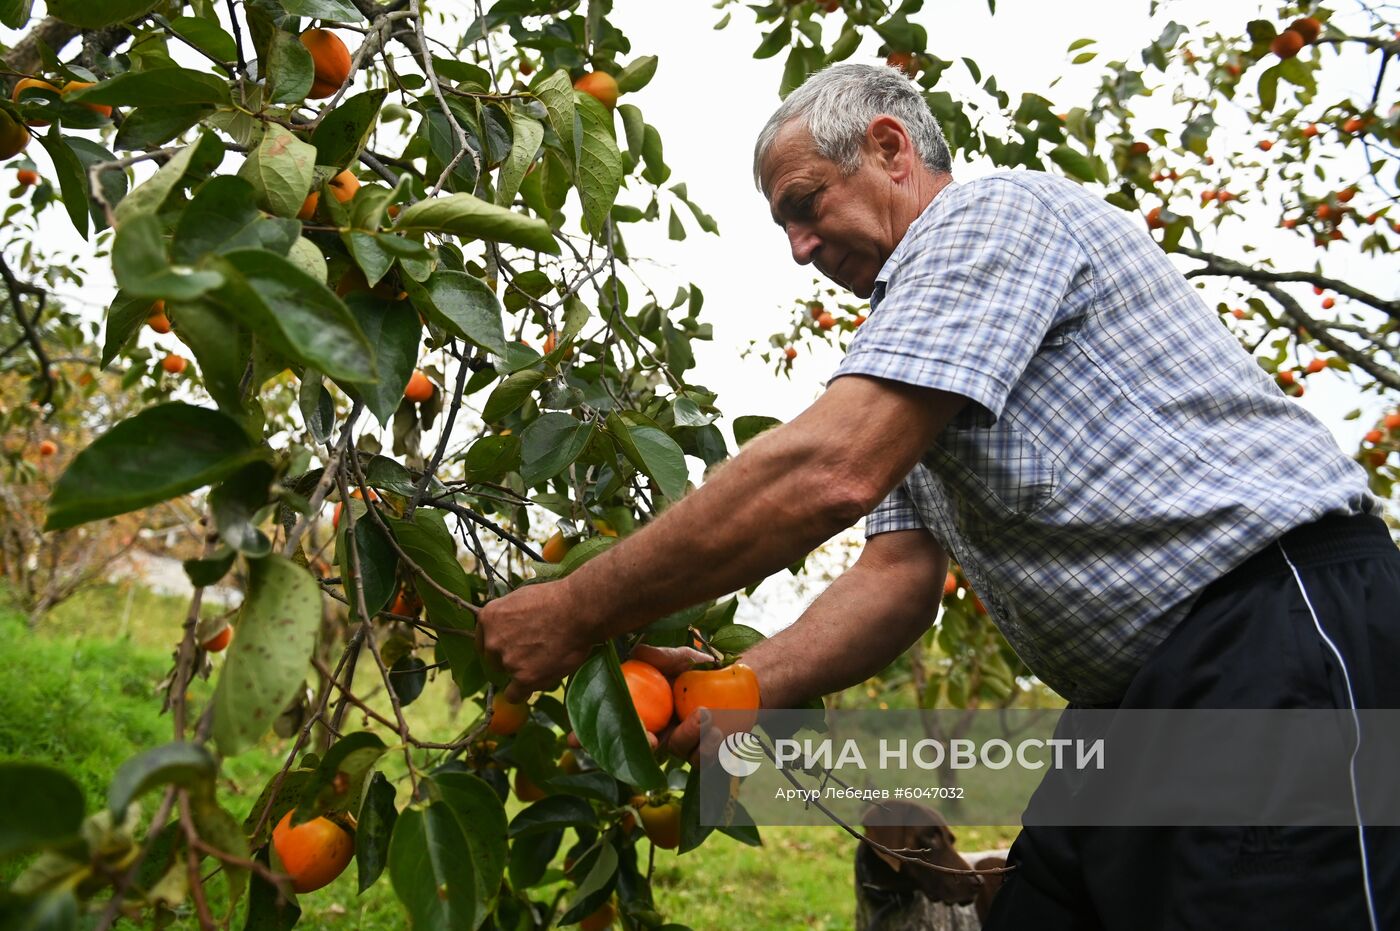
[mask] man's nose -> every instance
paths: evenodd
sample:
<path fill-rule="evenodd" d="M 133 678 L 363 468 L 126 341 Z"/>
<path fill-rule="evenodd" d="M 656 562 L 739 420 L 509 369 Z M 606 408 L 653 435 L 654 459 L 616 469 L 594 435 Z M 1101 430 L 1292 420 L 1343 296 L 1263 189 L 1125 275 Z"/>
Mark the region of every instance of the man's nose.
<path fill-rule="evenodd" d="M 814 253 L 821 244 L 820 238 L 807 226 L 796 224 L 789 224 L 786 230 L 790 243 L 791 250 L 794 261 L 800 265 L 810 264 L 813 260 Z"/>

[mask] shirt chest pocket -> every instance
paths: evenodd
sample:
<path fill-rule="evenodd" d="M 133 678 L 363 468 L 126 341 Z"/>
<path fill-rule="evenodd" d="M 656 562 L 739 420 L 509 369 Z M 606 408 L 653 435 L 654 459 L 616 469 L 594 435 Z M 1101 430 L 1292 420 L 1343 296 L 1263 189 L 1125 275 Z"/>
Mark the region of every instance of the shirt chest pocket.
<path fill-rule="evenodd" d="M 964 411 L 939 437 L 923 458 L 924 464 L 943 481 L 955 510 L 961 512 L 969 508 L 984 520 L 1004 521 L 1032 516 L 1050 503 L 1057 490 L 1058 476 L 1052 462 L 1030 437 L 1004 419 L 996 424 L 988 424 L 989 416 L 979 408 Z"/>

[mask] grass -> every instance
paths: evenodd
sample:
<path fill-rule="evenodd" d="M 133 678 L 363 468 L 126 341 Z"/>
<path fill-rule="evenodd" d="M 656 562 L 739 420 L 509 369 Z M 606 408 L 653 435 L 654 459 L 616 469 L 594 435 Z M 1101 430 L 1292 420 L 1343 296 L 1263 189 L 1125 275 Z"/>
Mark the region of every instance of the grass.
<path fill-rule="evenodd" d="M 31 633 L 18 616 L 0 609 L 0 637 L 6 645 L 6 661 L 0 668 L 0 757 L 50 762 L 71 774 L 83 788 L 91 812 L 105 805 L 106 786 L 120 763 L 138 751 L 170 740 L 171 721 L 159 713 L 158 684 L 168 672 L 187 602 L 131 586 L 108 585 L 92 589 L 61 605 Z M 838 929 L 853 927 L 852 842 L 838 827 L 771 827 L 763 829 L 764 847 L 751 848 L 716 833 L 700 849 L 682 856 L 656 850 L 653 879 L 657 907 L 668 919 L 702 931 L 735 927 L 736 909 L 742 909 L 744 927 Z M 327 888 L 299 898 L 304 914 L 298 927 L 388 931 L 405 927 L 407 920 L 385 876 L 363 895 L 357 895 L 353 867 Z M 291 742 L 268 737 L 261 746 L 224 762 L 219 788 L 220 803 L 241 821 L 280 764 Z M 405 712 L 415 732 L 446 740 L 472 723 L 476 706 L 454 707 L 444 674 Z M 974 850 L 1006 844 L 1015 831 L 1003 828 L 958 828 L 960 848 Z M 401 753 L 383 758 L 386 775 L 395 780 L 406 771 Z M 196 710 L 212 691 L 212 680 L 194 682 L 190 693 Z M 211 901 L 217 917 L 225 899 L 221 883 L 211 883 Z M 369 701 L 376 710 L 392 715 L 382 690 Z M 362 689 L 377 676 L 369 662 L 360 668 Z M 0 882 L 14 878 L 18 864 L 0 865 Z M 346 728 L 358 729 L 367 724 L 363 715 L 350 713 Z M 172 927 L 193 929 L 197 923 L 186 913 Z M 408 790 L 399 780 L 400 805 Z M 520 806 L 511 798 L 511 814 Z"/>

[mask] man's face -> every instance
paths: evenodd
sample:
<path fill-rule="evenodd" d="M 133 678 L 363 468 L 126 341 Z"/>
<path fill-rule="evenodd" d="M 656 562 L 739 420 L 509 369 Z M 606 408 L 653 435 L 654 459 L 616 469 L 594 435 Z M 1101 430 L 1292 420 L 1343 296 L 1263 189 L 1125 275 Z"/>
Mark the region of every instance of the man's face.
<path fill-rule="evenodd" d="M 845 176 L 837 165 L 815 153 L 806 130 L 792 123 L 781 128 L 762 166 L 762 179 L 774 220 L 787 233 L 794 260 L 801 265 L 813 264 L 824 276 L 864 299 L 872 293 L 877 274 L 903 235 L 895 230 L 895 187 L 889 175 L 868 152 L 856 172 Z"/>

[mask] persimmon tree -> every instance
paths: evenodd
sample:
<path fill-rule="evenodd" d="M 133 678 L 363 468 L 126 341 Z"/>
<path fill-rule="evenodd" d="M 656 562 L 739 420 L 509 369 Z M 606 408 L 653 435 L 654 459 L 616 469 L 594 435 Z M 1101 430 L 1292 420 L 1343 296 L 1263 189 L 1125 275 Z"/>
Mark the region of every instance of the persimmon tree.
<path fill-rule="evenodd" d="M 47 927 L 110 926 L 121 914 L 192 915 L 207 928 L 244 914 L 250 928 L 295 924 L 295 894 L 328 882 L 354 854 L 360 890 L 388 881 L 417 927 L 538 926 L 621 917 L 630 925 L 660 926 L 637 840 L 692 850 L 709 834 L 690 803 L 681 827 L 668 815 L 687 794 L 688 767 L 655 754 L 630 700 L 619 662 L 636 639 L 600 645 L 563 696 L 538 698 L 511 730 L 491 729 L 500 674 L 484 669 L 472 639 L 476 608 L 516 586 L 567 574 L 686 492 L 691 470 L 726 458 L 712 391 L 690 382 L 693 340 L 710 338 L 699 287 L 658 296 L 629 268 L 626 227 L 661 219 L 713 232 L 714 222 L 669 175 L 659 134 L 633 101 L 658 67 L 610 20 L 608 4 L 514 0 L 443 21 L 413 1 L 253 0 L 239 4 L 53 1 L 48 18 L 30 23 L 28 4 L 4 5 L 0 19 L 28 32 L 7 57 L 14 93 L 0 105 L 0 136 L 33 191 L 28 208 L 108 249 L 118 287 L 89 360 L 142 388 L 141 402 L 71 457 L 47 501 L 46 529 L 63 533 L 195 493 L 201 552 L 185 564 L 196 591 L 163 689 L 174 741 L 139 753 L 114 775 L 106 810 L 87 815 L 72 783 L 46 766 L 17 763 L 0 768 L 7 791 L 36 803 L 0 854 L 41 853 L 8 893 L 3 907 Z M 42 269 L 26 263 L 27 279 L 5 270 L 18 372 L 28 374 L 31 418 L 59 416 L 68 378 L 47 359 L 55 318 Z M 656 644 L 705 643 L 717 661 L 732 658 L 758 635 L 732 623 L 735 599 L 663 619 L 640 636 Z M 248 810 L 230 811 L 214 791 L 223 760 L 260 749 L 270 730 L 290 738 L 282 766 Z M 474 722 L 453 735 L 415 734 L 404 713 L 432 676 L 450 676 Z M 231 636 L 200 616 L 205 586 L 247 580 Z M 510 772 L 531 803 L 507 819 Z M 213 696 L 196 703 L 189 683 L 213 670 Z M 142 346 L 143 327 L 180 347 L 166 354 Z M 51 179 L 42 181 L 27 146 L 40 147 Z M 545 560 L 534 536 L 555 538 Z"/>

